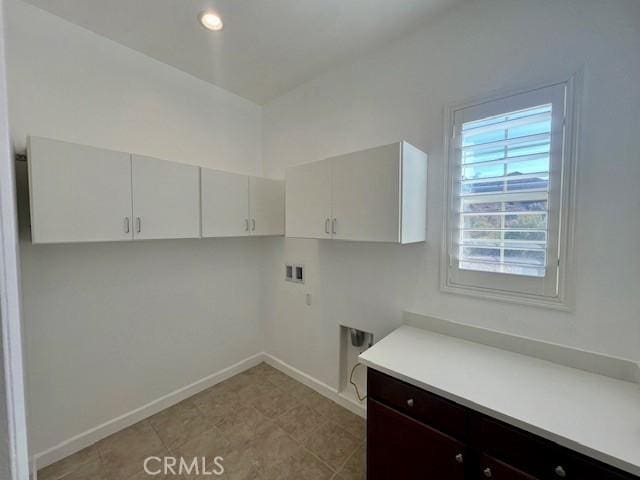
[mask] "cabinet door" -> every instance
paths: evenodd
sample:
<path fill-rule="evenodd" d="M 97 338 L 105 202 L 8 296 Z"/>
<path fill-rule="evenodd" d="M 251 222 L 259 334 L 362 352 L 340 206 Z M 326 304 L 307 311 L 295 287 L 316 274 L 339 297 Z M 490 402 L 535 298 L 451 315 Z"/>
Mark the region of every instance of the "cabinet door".
<path fill-rule="evenodd" d="M 400 142 L 391 145 L 370 149 L 336 157 L 331 160 L 333 196 L 334 238 L 346 240 L 388 242 L 400 242 Z"/>
<path fill-rule="evenodd" d="M 200 205 L 199 182 L 199 167 L 140 156 L 132 155 L 132 168 L 134 235 L 134 239 L 152 239 L 195 238 L 200 236 Z"/>
<path fill-rule="evenodd" d="M 516 468 L 515 467 L 484 454 L 483 453 L 480 457 L 479 467 L 472 478 L 480 480 L 489 478 L 497 480 L 538 480 L 538 478 L 528 474 Z"/>
<path fill-rule="evenodd" d="M 29 140 L 28 165 L 32 235 L 32 242 L 40 243 L 107 241 L 132 240 L 131 214 L 131 159 L 129 154 L 31 136 Z"/>
<path fill-rule="evenodd" d="M 301 165 L 289 168 L 286 173 L 286 235 L 290 237 L 311 238 L 331 238 L 330 222 L 332 217 L 331 206 L 331 162 L 326 160 Z"/>
<path fill-rule="evenodd" d="M 284 235 L 284 181 L 254 177 L 250 177 L 249 182 L 250 188 L 249 197 L 250 201 L 251 235 Z"/>
<path fill-rule="evenodd" d="M 413 480 L 462 480 L 464 476 L 464 445 L 460 442 L 388 407 L 369 398 L 367 410 L 367 480 L 388 480 L 392 479 Z"/>
<path fill-rule="evenodd" d="M 246 176 L 202 168 L 201 173 L 202 217 L 202 237 L 210 237 L 249 236 L 249 178 Z"/>

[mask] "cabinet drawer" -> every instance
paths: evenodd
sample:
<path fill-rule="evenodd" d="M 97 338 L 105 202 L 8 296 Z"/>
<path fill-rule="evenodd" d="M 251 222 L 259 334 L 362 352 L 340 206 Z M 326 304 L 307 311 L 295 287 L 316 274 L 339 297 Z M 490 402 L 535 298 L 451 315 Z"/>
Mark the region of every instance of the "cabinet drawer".
<path fill-rule="evenodd" d="M 604 464 L 578 454 L 569 450 L 559 447 L 559 451 L 555 462 L 553 479 L 557 479 L 564 478 L 568 480 L 580 480 L 584 479 L 597 480 L 632 480 L 638 478 L 617 470 Z M 560 467 L 565 477 L 559 476 L 554 471 Z"/>
<path fill-rule="evenodd" d="M 471 478 L 478 479 L 511 480 L 539 480 L 539 478 L 528 474 L 510 465 L 485 454 L 480 455 L 478 467 Z"/>
<path fill-rule="evenodd" d="M 465 436 L 466 426 L 466 414 L 464 409 L 454 403 L 372 369 L 368 369 L 368 396 L 407 415 L 462 440 Z"/>
<path fill-rule="evenodd" d="M 553 442 L 540 438 L 499 421 L 482 415 L 474 415 L 470 421 L 470 444 L 480 451 L 486 452 L 480 457 L 486 461 L 500 462 L 494 467 L 489 467 L 495 473 L 492 477 L 484 478 L 511 478 L 515 479 L 526 478 L 581 480 L 631 480 L 637 478 L 602 463 L 579 454 L 560 446 Z M 502 472 L 505 465 L 529 476 L 510 476 L 505 473 L 500 477 L 496 476 L 495 472 Z"/>
<path fill-rule="evenodd" d="M 544 478 L 549 478 L 555 466 L 555 444 L 539 438 L 501 422 L 482 415 L 474 415 L 470 422 L 470 436 L 471 444 L 481 451 L 485 452 L 487 458 L 491 458 L 507 464 L 512 467 L 535 477 Z"/>

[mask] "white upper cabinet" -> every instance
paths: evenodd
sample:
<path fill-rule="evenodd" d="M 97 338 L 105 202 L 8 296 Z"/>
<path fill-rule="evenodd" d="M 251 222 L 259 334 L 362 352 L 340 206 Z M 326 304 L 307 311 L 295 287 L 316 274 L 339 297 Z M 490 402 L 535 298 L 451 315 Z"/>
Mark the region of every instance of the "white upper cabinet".
<path fill-rule="evenodd" d="M 290 168 L 287 172 L 287 235 L 296 237 L 331 238 L 340 240 L 403 243 L 419 242 L 426 240 L 427 155 L 404 141 L 369 149 L 335 157 L 322 161 Z M 326 215 L 330 212 L 330 221 L 325 230 Z"/>
<path fill-rule="evenodd" d="M 37 137 L 30 137 L 28 149 L 28 164 L 32 239 L 33 243 L 52 243 L 131 240 L 133 230 L 131 196 L 131 154 L 106 150 Z"/>
<path fill-rule="evenodd" d="M 134 239 L 167 239 L 200 237 L 200 196 L 199 167 L 147 157 L 132 155 L 133 217 Z"/>
<path fill-rule="evenodd" d="M 229 173 L 203 168 L 201 172 L 202 211 L 202 237 L 211 237 L 250 236 L 249 201 L 249 176 Z"/>
<path fill-rule="evenodd" d="M 335 239 L 362 241 L 399 242 L 400 211 L 398 207 L 400 198 L 400 143 L 386 146 L 352 153 L 332 158 L 333 218 L 332 232 Z"/>
<path fill-rule="evenodd" d="M 287 169 L 286 174 L 286 235 L 290 237 L 311 238 L 331 238 L 331 221 L 332 217 L 331 196 L 331 162 L 326 160 L 301 165 Z"/>
<path fill-rule="evenodd" d="M 284 235 L 285 223 L 284 182 L 280 180 L 275 180 L 256 177 L 249 177 L 250 225 L 251 234 L 264 236 L 269 235 Z"/>
<path fill-rule="evenodd" d="M 61 243 L 99 241 L 219 237 L 284 234 L 284 182 L 223 172 L 190 165 L 31 136 L 28 145 L 28 159 L 32 237 L 33 243 Z"/>
<path fill-rule="evenodd" d="M 202 236 L 207 237 L 284 235 L 284 185 L 281 181 L 228 173 L 202 168 L 201 173 L 202 197 Z"/>

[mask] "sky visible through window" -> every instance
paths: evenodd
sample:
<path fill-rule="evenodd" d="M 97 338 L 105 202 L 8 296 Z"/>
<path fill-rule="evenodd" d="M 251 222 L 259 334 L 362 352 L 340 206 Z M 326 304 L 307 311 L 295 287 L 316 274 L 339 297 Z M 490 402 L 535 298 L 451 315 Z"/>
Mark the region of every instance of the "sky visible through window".
<path fill-rule="evenodd" d="M 459 268 L 464 269 L 540 277 L 545 276 L 547 261 L 548 202 L 552 106 L 548 104 L 465 123 L 462 127 L 459 192 L 460 218 L 458 242 Z"/>

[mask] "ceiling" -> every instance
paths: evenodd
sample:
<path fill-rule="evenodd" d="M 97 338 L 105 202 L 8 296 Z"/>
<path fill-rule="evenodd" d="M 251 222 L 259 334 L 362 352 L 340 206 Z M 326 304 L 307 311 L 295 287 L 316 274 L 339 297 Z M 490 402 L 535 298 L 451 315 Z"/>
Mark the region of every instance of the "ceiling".
<path fill-rule="evenodd" d="M 460 0 L 26 0 L 27 2 L 188 73 L 261 104 L 311 79 L 334 65 L 351 60 L 416 29 L 435 14 Z M 197 21 L 198 14 L 209 9 L 216 11 L 224 20 L 224 29 L 219 32 L 206 31 Z"/>

